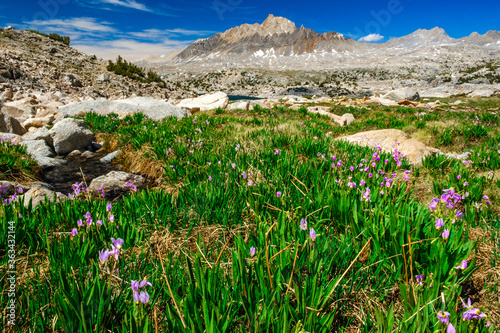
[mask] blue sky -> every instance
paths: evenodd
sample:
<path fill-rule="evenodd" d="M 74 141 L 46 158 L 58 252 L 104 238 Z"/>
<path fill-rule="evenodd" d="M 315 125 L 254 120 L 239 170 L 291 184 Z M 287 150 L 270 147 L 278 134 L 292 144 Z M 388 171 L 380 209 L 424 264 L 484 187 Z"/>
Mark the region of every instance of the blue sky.
<path fill-rule="evenodd" d="M 169 0 L 163 1 L 141 0 L 15 0 L 0 2 L 0 26 L 11 25 L 20 29 L 34 29 L 48 33 L 52 32 L 70 36 L 73 46 L 87 53 L 92 53 L 104 58 L 114 58 L 119 54 L 130 60 L 136 60 L 151 54 L 160 55 L 185 46 L 199 38 L 204 38 L 244 23 L 261 23 L 271 13 L 277 16 L 283 16 L 295 22 L 297 26 L 303 25 L 318 32 L 336 31 L 355 39 L 370 42 L 384 42 L 391 38 L 406 35 L 420 28 L 430 29 L 437 26 L 445 29 L 450 36 L 456 38 L 464 37 L 475 31 L 483 34 L 489 30 L 500 30 L 500 0 L 488 0 L 465 1 L 433 0 L 336 1 L 248 0 L 193 0 L 189 1 Z"/>

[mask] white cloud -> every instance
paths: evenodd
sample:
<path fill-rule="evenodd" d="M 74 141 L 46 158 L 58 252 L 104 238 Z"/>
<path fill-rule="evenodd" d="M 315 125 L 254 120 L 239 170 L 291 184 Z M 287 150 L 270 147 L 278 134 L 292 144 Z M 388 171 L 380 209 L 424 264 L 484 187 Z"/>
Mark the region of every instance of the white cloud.
<path fill-rule="evenodd" d="M 130 61 L 137 60 L 152 55 L 156 55 L 165 54 L 171 51 L 183 48 L 191 44 L 196 38 L 213 33 L 212 31 L 202 31 L 188 30 L 180 28 L 168 29 L 148 29 L 137 32 L 127 32 L 116 29 L 111 22 L 104 21 L 89 17 L 63 19 L 37 20 L 24 23 L 23 29 L 34 29 L 48 33 L 56 33 L 71 37 L 71 45 L 77 49 L 88 54 L 94 54 L 105 59 L 114 59 L 119 55 Z"/>
<path fill-rule="evenodd" d="M 184 36 L 193 36 L 191 35 L 199 36 L 211 34 L 216 33 L 212 31 L 198 31 L 181 29 L 177 28 L 178 29 L 167 29 L 163 30 L 155 29 L 148 29 L 138 32 L 131 32 L 130 35 L 139 38 L 149 39 L 165 37 Z"/>
<path fill-rule="evenodd" d="M 384 38 L 385 37 L 379 34 L 370 34 L 368 35 L 363 37 L 358 40 L 360 42 L 375 42 L 380 40 Z"/>
<path fill-rule="evenodd" d="M 101 3 L 109 4 L 126 7 L 143 11 L 151 12 L 152 10 L 148 8 L 144 5 L 135 1 L 136 0 L 100 0 Z"/>
<path fill-rule="evenodd" d="M 114 60 L 119 55 L 128 60 L 133 61 L 141 59 L 151 55 L 158 55 L 165 54 L 171 51 L 186 47 L 194 41 L 188 41 L 166 40 L 161 43 L 152 43 L 142 42 L 130 39 L 123 38 L 121 39 L 106 41 L 85 40 L 76 42 L 73 46 L 77 49 L 88 54 L 94 54 L 104 59 L 109 59 Z"/>
<path fill-rule="evenodd" d="M 115 28 L 111 27 L 109 22 L 98 22 L 95 18 L 81 17 L 82 18 L 58 19 L 54 19 L 42 21 L 43 20 L 36 20 L 24 23 L 28 24 L 30 28 L 47 30 L 47 31 L 59 33 L 66 35 L 68 35 L 73 38 L 77 38 L 83 35 L 93 34 L 95 35 L 105 33 L 113 33 L 117 31 Z"/>

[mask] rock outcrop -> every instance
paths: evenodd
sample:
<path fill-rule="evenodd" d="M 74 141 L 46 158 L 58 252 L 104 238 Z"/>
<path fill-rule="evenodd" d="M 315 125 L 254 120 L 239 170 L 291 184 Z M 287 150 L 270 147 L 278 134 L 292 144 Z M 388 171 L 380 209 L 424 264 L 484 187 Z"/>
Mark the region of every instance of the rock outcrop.
<path fill-rule="evenodd" d="M 415 139 L 409 139 L 403 131 L 395 129 L 384 129 L 357 133 L 353 135 L 337 138 L 337 140 L 343 140 L 357 145 L 368 146 L 374 148 L 380 147 L 382 151 L 391 153 L 396 150 L 404 154 L 411 164 L 421 165 L 424 157 L 430 154 L 441 153 L 438 149 L 429 147 Z"/>
<path fill-rule="evenodd" d="M 178 103 L 177 106 L 188 110 L 193 113 L 197 111 L 204 111 L 213 110 L 219 108 L 225 109 L 228 105 L 229 101 L 228 95 L 223 92 L 219 92 L 205 95 L 195 98 L 185 99 Z"/>
<path fill-rule="evenodd" d="M 134 98 L 110 101 L 109 100 L 101 99 L 94 101 L 77 102 L 69 104 L 63 107 L 59 108 L 59 111 L 66 115 L 73 116 L 89 112 L 95 112 L 102 115 L 114 113 L 118 114 L 122 118 L 129 114 L 138 113 L 142 113 L 153 119 L 161 119 L 172 116 L 179 118 L 181 118 L 189 115 L 189 112 L 182 110 L 179 106 L 173 105 L 164 101 L 152 98 L 140 97 L 136 97 Z"/>

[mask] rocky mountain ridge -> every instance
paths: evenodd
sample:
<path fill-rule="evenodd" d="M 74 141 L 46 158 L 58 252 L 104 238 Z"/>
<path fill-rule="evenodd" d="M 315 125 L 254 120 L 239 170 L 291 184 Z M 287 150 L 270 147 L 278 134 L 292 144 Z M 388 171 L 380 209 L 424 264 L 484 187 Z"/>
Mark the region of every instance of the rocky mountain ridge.
<path fill-rule="evenodd" d="M 298 27 L 290 20 L 270 14 L 262 24 L 243 24 L 208 38 L 197 40 L 193 44 L 165 59 L 163 66 L 181 66 L 190 69 L 206 65 L 222 67 L 254 67 L 278 69 L 313 69 L 317 67 L 325 68 L 357 66 L 375 66 L 384 65 L 383 61 L 396 57 L 409 57 L 404 53 L 410 50 L 419 50 L 418 58 L 432 54 L 436 48 L 448 48 L 445 52 L 470 55 L 478 59 L 483 59 L 489 56 L 498 57 L 500 53 L 500 31 L 490 31 L 483 35 L 475 33 L 460 39 L 451 38 L 442 28 L 420 29 L 406 36 L 391 39 L 384 44 L 373 44 L 360 42 L 346 38 L 339 32 L 318 33 L 302 26 Z M 161 64 L 161 59 L 156 59 L 155 64 Z"/>
<path fill-rule="evenodd" d="M 284 18 L 271 15 L 261 24 L 245 24 L 196 42 L 189 46 L 165 57 L 152 57 L 150 63 L 146 60 L 137 63 L 163 74 L 166 79 L 185 89 L 198 93 L 221 91 L 234 95 L 246 95 L 266 98 L 298 92 L 303 94 L 333 97 L 352 94 L 359 96 L 372 93 L 382 93 L 402 87 L 411 87 L 430 97 L 443 97 L 455 95 L 487 96 L 499 92 L 500 74 L 498 70 L 500 59 L 500 31 L 490 31 L 482 35 L 475 33 L 459 39 L 451 38 L 443 28 L 420 29 L 406 36 L 395 38 L 381 44 L 365 43 L 346 38 L 341 34 L 334 32 L 320 34 L 304 27 L 296 27 L 294 23 Z"/>
<path fill-rule="evenodd" d="M 316 49 L 321 46 L 333 45 L 342 48 L 342 42 L 351 43 L 341 33 L 331 32 L 321 34 L 302 26 L 297 28 L 293 22 L 283 17 L 276 17 L 271 14 L 262 24 L 255 23 L 254 25 L 246 24 L 229 29 L 223 33 L 219 33 L 209 38 L 198 40 L 180 52 L 172 61 L 176 64 L 204 59 L 222 58 L 225 55 L 235 55 L 247 56 L 253 53 L 259 55 L 264 52 L 273 56 L 279 55 L 290 56 L 313 52 Z"/>

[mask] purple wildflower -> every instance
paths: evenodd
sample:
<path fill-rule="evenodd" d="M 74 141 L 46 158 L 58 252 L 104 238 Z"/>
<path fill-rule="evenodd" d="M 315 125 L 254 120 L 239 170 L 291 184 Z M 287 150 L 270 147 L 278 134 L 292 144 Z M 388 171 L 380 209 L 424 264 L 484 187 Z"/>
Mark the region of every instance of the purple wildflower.
<path fill-rule="evenodd" d="M 316 240 L 317 236 L 317 235 L 314 229 L 312 227 L 310 230 L 310 238 L 314 241 Z"/>
<path fill-rule="evenodd" d="M 459 269 L 464 270 L 466 269 L 468 265 L 467 260 L 463 260 L 459 266 L 455 267 L 454 268 L 458 270 Z"/>
<path fill-rule="evenodd" d="M 464 215 L 465 214 L 461 211 L 459 209 L 456 213 L 456 218 L 458 219 L 462 219 Z"/>
<path fill-rule="evenodd" d="M 370 189 L 367 187 L 365 191 L 366 192 L 362 192 L 362 199 L 360 200 L 364 201 L 368 201 L 367 202 L 371 201 Z"/>
<path fill-rule="evenodd" d="M 76 236 L 78 232 L 79 231 L 75 228 L 73 228 L 71 232 L 72 237 L 73 236 Z"/>
<path fill-rule="evenodd" d="M 254 256 L 256 252 L 256 249 L 253 245 L 250 249 L 249 253 L 251 254 L 249 255 L 253 257 Z"/>
<path fill-rule="evenodd" d="M 435 199 L 432 199 L 430 206 L 429 204 L 429 208 L 432 212 L 433 211 L 437 209 L 438 202 L 439 204 L 439 199 L 437 198 L 433 198 Z"/>
<path fill-rule="evenodd" d="M 133 298 L 136 303 L 139 303 L 140 301 L 139 297 L 139 293 L 136 291 L 134 291 L 133 294 Z"/>
<path fill-rule="evenodd" d="M 300 229 L 304 231 L 307 230 L 307 218 L 303 219 L 301 219 L 300 222 Z"/>
<path fill-rule="evenodd" d="M 276 194 L 277 197 L 280 197 L 282 194 L 279 190 Z"/>
<path fill-rule="evenodd" d="M 421 286 L 423 286 L 423 282 L 424 276 L 422 275 L 417 275 L 416 278 L 417 283 Z"/>
<path fill-rule="evenodd" d="M 441 235 L 443 239 L 448 239 L 450 235 L 450 231 L 447 229 L 443 231 L 442 235 Z"/>
<path fill-rule="evenodd" d="M 124 242 L 124 240 L 120 238 L 117 239 L 111 238 L 111 240 L 113 244 L 117 249 L 121 249 L 122 246 Z"/>
<path fill-rule="evenodd" d="M 449 323 L 449 319 L 450 313 L 449 313 L 445 311 L 439 311 L 437 314 L 438 319 L 442 322 L 442 323 L 447 324 Z"/>
<path fill-rule="evenodd" d="M 152 284 L 146 279 L 142 279 L 144 280 L 139 283 L 139 288 L 143 288 L 145 286 L 151 286 L 152 288 Z"/>
<path fill-rule="evenodd" d="M 102 250 L 98 252 L 99 254 L 99 260 L 102 262 L 100 263 L 105 263 L 108 259 L 110 255 L 109 251 L 107 250 Z"/>
<path fill-rule="evenodd" d="M 435 227 L 438 229 L 442 228 L 444 225 L 444 220 L 441 218 L 436 218 Z"/>
<path fill-rule="evenodd" d="M 149 295 L 146 291 L 141 291 L 139 297 L 140 302 L 144 303 L 142 304 L 147 304 L 149 301 L 150 296 Z"/>
<path fill-rule="evenodd" d="M 139 282 L 135 280 L 131 280 L 131 289 L 134 291 L 138 291 L 139 289 Z"/>
<path fill-rule="evenodd" d="M 111 211 L 112 209 L 112 204 L 110 203 L 109 202 L 106 206 L 106 211 Z"/>

